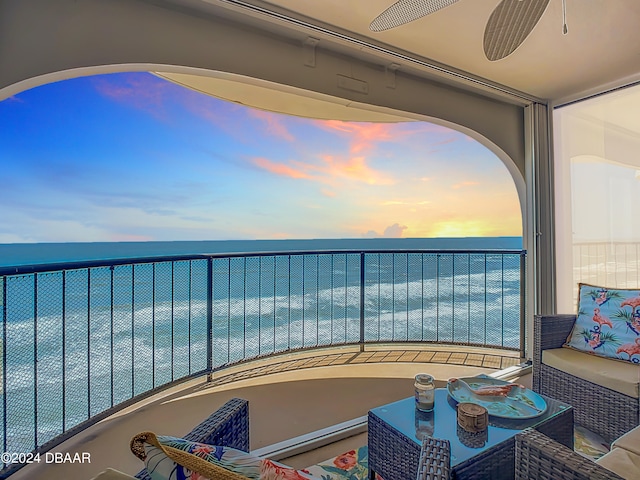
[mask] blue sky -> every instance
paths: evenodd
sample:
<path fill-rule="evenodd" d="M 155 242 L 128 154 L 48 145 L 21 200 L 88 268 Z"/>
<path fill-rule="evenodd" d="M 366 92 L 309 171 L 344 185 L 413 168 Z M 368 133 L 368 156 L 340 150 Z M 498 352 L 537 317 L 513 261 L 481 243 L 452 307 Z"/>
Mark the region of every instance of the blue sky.
<path fill-rule="evenodd" d="M 307 238 L 521 236 L 521 216 L 515 186 L 503 163 L 485 147 L 459 132 L 425 122 L 379 124 L 315 120 L 261 111 L 200 94 L 147 73 L 122 73 L 79 78 L 41 86 L 0 102 L 0 243 L 98 241 L 199 240 Z"/>

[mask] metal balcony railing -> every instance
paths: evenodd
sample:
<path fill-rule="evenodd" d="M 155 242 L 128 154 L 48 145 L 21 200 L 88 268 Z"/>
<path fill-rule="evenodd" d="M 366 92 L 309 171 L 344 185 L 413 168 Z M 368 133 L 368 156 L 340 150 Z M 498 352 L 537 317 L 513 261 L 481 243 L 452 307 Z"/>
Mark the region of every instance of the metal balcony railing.
<path fill-rule="evenodd" d="M 640 242 L 624 242 L 604 241 L 602 242 L 580 242 L 572 244 L 573 264 L 573 290 L 574 310 L 577 311 L 578 305 L 578 287 L 580 283 L 603 286 L 610 288 L 640 288 Z"/>
<path fill-rule="evenodd" d="M 605 285 L 611 288 L 640 288 L 640 242 L 612 242 L 593 242 L 573 243 L 574 284 L 587 283 L 598 285 Z"/>
<path fill-rule="evenodd" d="M 395 342 L 449 343 L 524 350 L 525 251 L 338 251 L 212 255 L 7 267 L 0 267 L 1 405 L 2 426 L 0 441 L 5 452 L 43 452 L 117 410 L 178 382 L 254 359 L 287 352 L 323 347 Z M 22 465 L 4 464 L 0 477 L 5 478 Z"/>

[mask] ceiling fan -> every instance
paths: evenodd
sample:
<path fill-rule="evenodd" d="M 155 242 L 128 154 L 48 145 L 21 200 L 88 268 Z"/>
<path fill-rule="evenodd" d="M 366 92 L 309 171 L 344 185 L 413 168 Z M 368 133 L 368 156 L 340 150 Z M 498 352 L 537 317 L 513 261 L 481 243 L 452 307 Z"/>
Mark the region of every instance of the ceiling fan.
<path fill-rule="evenodd" d="M 489 17 L 485 28 L 483 44 L 486 57 L 491 61 L 499 60 L 508 56 L 518 48 L 532 31 L 542 16 L 550 0 L 501 0 Z M 371 22 L 370 27 L 371 31 L 379 32 L 400 26 L 436 12 L 457 2 L 459 0 L 398 0 L 379 15 Z M 563 0 L 563 33 L 567 34 L 566 17 L 566 0 Z"/>

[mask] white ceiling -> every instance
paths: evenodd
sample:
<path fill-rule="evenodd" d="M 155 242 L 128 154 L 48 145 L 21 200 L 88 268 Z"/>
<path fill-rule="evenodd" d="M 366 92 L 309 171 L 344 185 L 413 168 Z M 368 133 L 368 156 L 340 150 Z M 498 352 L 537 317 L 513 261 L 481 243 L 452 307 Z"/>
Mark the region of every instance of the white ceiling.
<path fill-rule="evenodd" d="M 540 21 L 531 34 L 515 52 L 504 59 L 492 62 L 486 59 L 483 49 L 484 26 L 500 0 L 461 0 L 439 11 L 407 24 L 382 32 L 372 32 L 368 26 L 376 16 L 396 1 L 389 0 L 243 0 L 247 3 L 274 9 L 322 26 L 334 26 L 340 31 L 353 33 L 358 38 L 366 37 L 376 43 L 441 63 L 556 104 L 601 90 L 605 87 L 640 79 L 640 0 L 566 0 L 568 35 L 562 33 L 562 0 L 551 0 Z"/>
<path fill-rule="evenodd" d="M 563 34 L 563 0 L 551 0 L 537 25 L 529 36 L 512 54 L 501 60 L 489 61 L 484 54 L 483 43 L 485 24 L 501 0 L 460 0 L 434 13 L 387 31 L 375 32 L 368 29 L 371 21 L 397 0 L 163 0 L 168 3 L 190 6 L 197 11 L 206 6 L 215 8 L 214 15 L 222 13 L 228 7 L 236 11 L 253 11 L 246 18 L 246 23 L 251 26 L 251 17 L 259 11 L 275 12 L 274 18 L 288 17 L 329 30 L 428 62 L 434 62 L 525 94 L 557 106 L 611 89 L 638 82 L 634 88 L 618 91 L 616 95 L 598 98 L 581 106 L 580 115 L 594 122 L 603 122 L 640 136 L 640 53 L 640 0 L 566 0 L 567 35 Z M 309 116 L 372 121 L 399 121 L 407 118 L 376 117 L 372 112 L 342 105 L 334 99 L 313 98 L 301 103 L 300 96 L 288 92 L 271 92 L 266 96 L 263 89 L 218 78 L 162 73 L 165 78 L 215 96 L 269 110 Z M 296 105 L 304 106 L 293 111 Z"/>

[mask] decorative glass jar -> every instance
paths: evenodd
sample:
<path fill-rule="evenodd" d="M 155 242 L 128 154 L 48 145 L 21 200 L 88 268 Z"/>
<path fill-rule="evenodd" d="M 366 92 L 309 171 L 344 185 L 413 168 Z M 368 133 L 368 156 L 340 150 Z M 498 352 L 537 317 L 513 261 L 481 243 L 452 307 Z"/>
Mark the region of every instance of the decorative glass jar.
<path fill-rule="evenodd" d="M 421 373 L 415 376 L 415 381 L 414 385 L 415 389 L 415 400 L 417 409 L 424 412 L 429 412 L 434 409 L 435 393 L 434 377 L 430 375 Z"/>
<path fill-rule="evenodd" d="M 423 440 L 424 438 L 433 436 L 434 432 L 434 412 L 424 412 L 416 408 L 414 412 L 415 414 L 415 435 L 418 440 Z"/>

